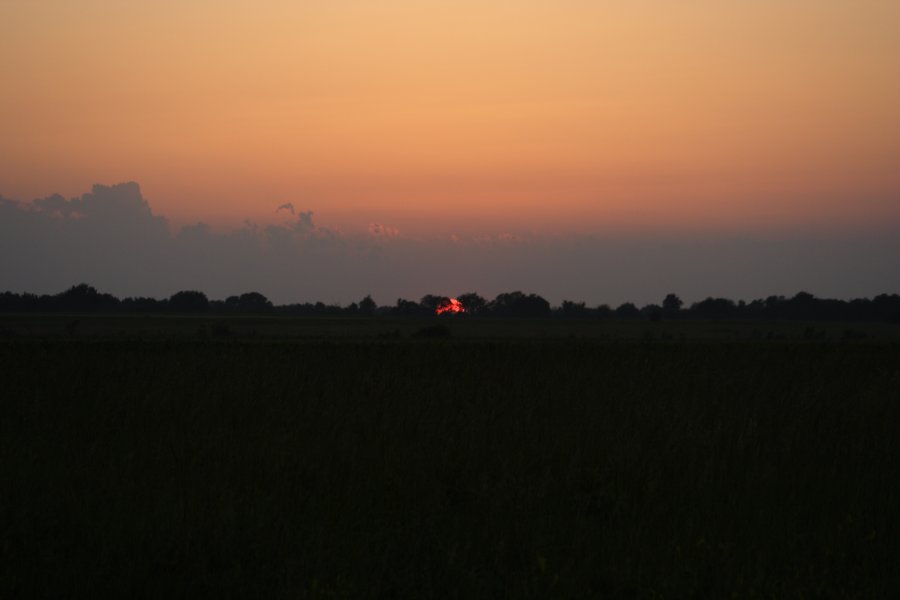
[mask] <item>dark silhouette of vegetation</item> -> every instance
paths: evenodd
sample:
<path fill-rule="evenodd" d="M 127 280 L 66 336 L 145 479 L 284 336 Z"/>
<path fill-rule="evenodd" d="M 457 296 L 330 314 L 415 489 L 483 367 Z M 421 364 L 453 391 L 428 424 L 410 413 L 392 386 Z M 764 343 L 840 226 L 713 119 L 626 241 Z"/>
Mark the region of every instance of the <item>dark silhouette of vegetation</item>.
<path fill-rule="evenodd" d="M 547 317 L 641 319 L 656 321 L 663 319 L 734 319 L 822 321 L 858 321 L 900 323 L 900 294 L 882 294 L 870 299 L 865 298 L 848 300 L 818 298 L 808 292 L 801 292 L 792 297 L 773 296 L 748 302 L 710 297 L 686 306 L 676 294 L 669 294 L 658 304 L 650 304 L 640 307 L 631 302 L 625 302 L 613 310 L 606 303 L 591 309 L 583 302 L 564 300 L 559 307 L 552 308 L 547 300 L 538 295 L 515 291 L 500 294 L 490 302 L 473 291 L 456 297 L 465 308 L 465 313 L 448 314 L 448 318 L 496 317 L 543 318 Z M 367 316 L 423 317 L 435 315 L 437 308 L 450 300 L 447 296 L 426 294 L 418 302 L 399 298 L 393 306 L 379 306 L 370 295 L 347 306 L 327 305 L 321 302 L 283 305 L 276 306 L 260 292 L 249 292 L 219 300 L 209 300 L 203 292 L 189 290 L 177 292 L 167 299 L 132 297 L 121 299 L 82 283 L 56 295 L 4 292 L 0 294 L 0 313 L 100 313 L 151 314 L 158 313 L 259 315 L 266 314 L 292 316 Z"/>
<path fill-rule="evenodd" d="M 509 293 L 503 293 L 499 295 L 491 302 L 487 306 L 488 313 L 494 316 L 507 317 L 546 317 L 551 315 L 550 302 L 535 294 L 525 294 L 519 291 Z"/>
<path fill-rule="evenodd" d="M 662 308 L 665 314 L 670 316 L 678 314 L 681 310 L 684 303 L 677 295 L 670 293 L 664 299 L 662 303 Z"/>
<path fill-rule="evenodd" d="M 265 296 L 257 292 L 250 292 L 236 296 L 232 296 L 226 299 L 224 304 L 230 311 L 242 313 L 257 314 L 264 314 L 272 311 L 273 305 Z"/>
<path fill-rule="evenodd" d="M 119 303 L 118 299 L 109 294 L 101 294 L 94 288 L 86 284 L 80 284 L 58 295 L 55 299 L 61 305 L 66 305 L 74 307 L 78 312 L 101 312 L 107 310 L 115 309 Z"/>
<path fill-rule="evenodd" d="M 181 291 L 172 295 L 169 299 L 168 306 L 170 311 L 180 313 L 200 313 L 209 311 L 209 302 L 206 296 L 203 292 L 195 291 Z"/>
<path fill-rule="evenodd" d="M 464 307 L 467 314 L 477 316 L 485 313 L 487 302 L 483 297 L 476 293 L 472 292 L 463 294 L 457 297 L 457 298 Z"/>
<path fill-rule="evenodd" d="M 626 302 L 621 305 L 615 309 L 615 316 L 622 318 L 634 318 L 640 316 L 640 311 L 636 305 L 630 302 Z"/>
<path fill-rule="evenodd" d="M 601 304 L 593 311 L 594 315 L 599 318 L 604 319 L 612 317 L 614 313 L 613 309 L 609 305 L 605 304 Z"/>
<path fill-rule="evenodd" d="M 402 299 L 398 299 L 395 307 L 391 310 L 391 314 L 398 316 L 404 316 L 408 317 L 419 316 L 427 316 L 435 313 L 427 311 L 428 309 L 413 301 Z"/>
<path fill-rule="evenodd" d="M 663 312 L 663 308 L 661 306 L 654 304 L 650 304 L 643 307 L 640 311 L 641 315 L 647 318 L 652 321 L 657 321 L 661 320 Z"/>
<path fill-rule="evenodd" d="M 445 296 L 438 296 L 430 294 L 422 297 L 419 303 L 420 307 L 429 313 L 434 314 L 438 307 L 449 301 L 449 298 Z"/>
<path fill-rule="evenodd" d="M 562 304 L 559 311 L 563 317 L 574 317 L 578 318 L 588 316 L 589 312 L 584 302 L 576 302 L 565 300 Z"/>
<path fill-rule="evenodd" d="M 360 301 L 359 306 L 359 314 L 365 316 L 370 316 L 374 315 L 377 308 L 376 302 L 372 299 L 370 295 L 368 295 Z"/>

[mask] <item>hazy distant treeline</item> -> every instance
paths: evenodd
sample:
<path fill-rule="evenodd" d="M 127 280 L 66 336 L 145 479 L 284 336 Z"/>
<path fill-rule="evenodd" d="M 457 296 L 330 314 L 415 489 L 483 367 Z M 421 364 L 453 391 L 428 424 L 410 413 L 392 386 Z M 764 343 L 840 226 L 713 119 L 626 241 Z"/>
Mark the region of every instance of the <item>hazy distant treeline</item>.
<path fill-rule="evenodd" d="M 467 293 L 456 297 L 465 308 L 465 316 L 505 317 L 610 318 L 643 318 L 651 320 L 678 318 L 796 320 L 873 321 L 900 323 L 900 294 L 882 294 L 872 298 L 845 300 L 817 298 L 809 293 L 801 292 L 792 297 L 774 296 L 749 302 L 710 297 L 687 307 L 677 295 L 669 294 L 658 304 L 650 304 L 640 307 L 632 303 L 625 303 L 615 308 L 605 304 L 593 307 L 584 303 L 566 300 L 554 308 L 540 295 L 515 292 L 500 294 L 490 301 L 475 293 Z M 188 313 L 317 316 L 431 316 L 450 299 L 444 296 L 426 295 L 418 301 L 399 298 L 394 305 L 380 306 L 369 296 L 345 306 L 319 302 L 275 305 L 259 292 L 250 292 L 220 300 L 211 300 L 201 291 L 183 290 L 165 299 L 142 297 L 118 298 L 110 294 L 99 292 L 91 285 L 81 284 L 54 295 L 19 294 L 10 292 L 0 293 L 0 312 L 12 313 L 51 312 L 147 314 L 158 313 Z"/>

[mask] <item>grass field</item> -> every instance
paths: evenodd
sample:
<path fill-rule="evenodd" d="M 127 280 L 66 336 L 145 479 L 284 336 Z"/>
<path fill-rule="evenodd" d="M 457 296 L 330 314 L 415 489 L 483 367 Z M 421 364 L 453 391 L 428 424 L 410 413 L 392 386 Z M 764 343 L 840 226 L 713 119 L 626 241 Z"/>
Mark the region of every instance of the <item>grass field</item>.
<path fill-rule="evenodd" d="M 734 597 L 743 598 L 895 598 L 900 590 L 898 527 L 900 440 L 900 349 L 893 330 L 874 329 L 846 342 L 845 327 L 772 324 L 613 324 L 606 330 L 546 330 L 547 324 L 500 322 L 489 334 L 469 322 L 452 322 L 450 339 L 412 338 L 427 322 L 373 320 L 350 326 L 322 320 L 293 320 L 271 335 L 264 319 L 228 323 L 225 334 L 205 320 L 185 319 L 155 328 L 144 319 L 113 327 L 100 320 L 49 318 L 3 321 L 7 334 L 0 342 L 0 597 L 187 596 L 309 598 L 655 598 Z"/>
<path fill-rule="evenodd" d="M 404 318 L 302 317 L 159 315 L 0 314 L 0 339 L 14 337 L 151 339 L 192 338 L 291 340 L 349 340 L 393 339 L 413 337 L 423 329 L 438 324 L 446 326 L 453 338 L 488 340 L 523 340 L 582 339 L 612 342 L 645 341 L 678 342 L 841 341 L 900 342 L 900 324 L 783 321 L 771 322 L 749 320 L 715 321 L 667 319 L 656 323 L 645 319 L 578 319 L 550 318 L 543 319 L 428 317 Z"/>

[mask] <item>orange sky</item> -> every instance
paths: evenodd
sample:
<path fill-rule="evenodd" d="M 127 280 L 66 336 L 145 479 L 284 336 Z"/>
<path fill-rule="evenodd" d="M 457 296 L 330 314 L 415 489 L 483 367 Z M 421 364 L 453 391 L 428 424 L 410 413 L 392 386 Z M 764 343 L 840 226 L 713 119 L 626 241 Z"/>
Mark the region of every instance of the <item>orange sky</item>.
<path fill-rule="evenodd" d="M 900 221 L 900 2 L 893 0 L 684 0 L 493 0 L 255 0 L 131 0 L 0 0 L 0 195 L 25 200 L 58 192 L 74 197 L 99 182 L 139 181 L 155 212 L 179 224 L 199 220 L 226 226 L 249 218 L 263 222 L 276 219 L 274 208 L 285 201 L 316 212 L 318 223 L 351 231 L 375 221 L 414 235 L 460 231 L 726 230 L 855 226 Z"/>

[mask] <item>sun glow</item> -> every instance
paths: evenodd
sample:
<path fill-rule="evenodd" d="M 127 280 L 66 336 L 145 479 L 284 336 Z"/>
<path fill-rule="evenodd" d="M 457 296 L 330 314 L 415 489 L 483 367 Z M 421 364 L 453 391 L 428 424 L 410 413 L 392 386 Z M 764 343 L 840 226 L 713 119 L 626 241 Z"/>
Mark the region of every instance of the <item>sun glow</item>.
<path fill-rule="evenodd" d="M 447 298 L 438 305 L 435 312 L 439 315 L 446 314 L 457 314 L 465 312 L 465 308 L 461 302 L 455 298 Z"/>

